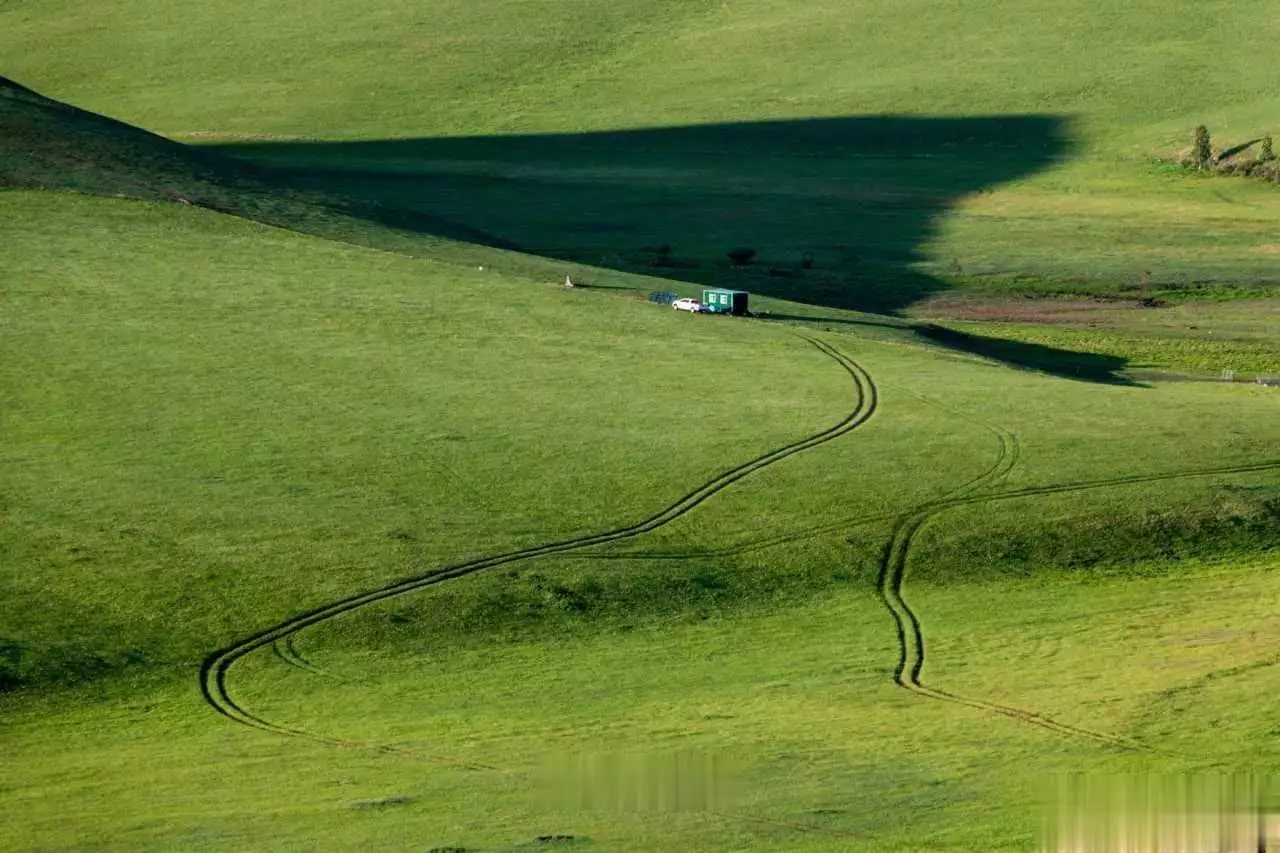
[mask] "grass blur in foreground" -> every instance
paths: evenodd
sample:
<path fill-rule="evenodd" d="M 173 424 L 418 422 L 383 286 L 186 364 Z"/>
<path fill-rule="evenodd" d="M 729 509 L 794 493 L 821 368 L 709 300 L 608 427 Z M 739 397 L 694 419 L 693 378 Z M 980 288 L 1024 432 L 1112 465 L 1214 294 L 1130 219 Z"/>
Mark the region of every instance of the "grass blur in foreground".
<path fill-rule="evenodd" d="M 717 812 L 733 807 L 741 794 L 740 768 L 728 754 L 685 749 L 676 751 L 625 753 L 611 752 L 554 754 L 546 760 L 543 770 L 543 783 L 549 807 L 572 810 L 610 812 Z"/>
<path fill-rule="evenodd" d="M 1047 853 L 1153 853 L 1168 851 L 1183 853 L 1259 853 L 1280 844 L 1280 811 L 1275 780 L 1267 776 L 1214 774 L 1172 776 L 1148 775 L 1115 776 L 1079 774 L 1059 779 L 1049 811 L 1043 850 Z"/>

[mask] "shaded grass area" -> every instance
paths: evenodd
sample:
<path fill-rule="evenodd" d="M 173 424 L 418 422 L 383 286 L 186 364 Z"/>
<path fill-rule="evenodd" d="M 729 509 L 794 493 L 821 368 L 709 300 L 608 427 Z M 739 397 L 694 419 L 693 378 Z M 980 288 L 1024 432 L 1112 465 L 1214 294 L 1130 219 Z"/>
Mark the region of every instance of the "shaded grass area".
<path fill-rule="evenodd" d="M 502 243 L 485 233 L 424 213 L 390 208 L 331 194 L 292 191 L 280 186 L 268 172 L 151 134 L 141 129 L 45 97 L 10 80 L 0 77 L 0 189 L 63 189 L 96 195 L 163 201 L 196 206 L 331 239 L 377 242 L 377 235 L 394 240 L 394 230 L 490 245 Z"/>
<path fill-rule="evenodd" d="M 381 0 L 365 11 L 334 0 L 316 0 L 305 21 L 286 10 L 224 0 L 174 9 L 160 0 L 126 0 L 107 10 L 85 0 L 50 0 L 37 6 L 9 4 L 0 14 L 0 53 L 9 58 L 9 74 L 59 98 L 189 141 L 391 140 L 569 135 L 648 126 L 686 127 L 848 116 L 1068 116 L 1071 156 L 954 204 L 925 245 L 913 247 L 920 275 L 983 292 L 1114 293 L 1133 289 L 1145 272 L 1157 289 L 1199 297 L 1276 294 L 1275 236 L 1280 214 L 1275 187 L 1169 172 L 1158 160 L 1189 146 L 1193 127 L 1206 123 L 1220 140 L 1241 140 L 1276 131 L 1273 97 L 1280 74 L 1268 61 L 1274 34 L 1225 2 L 1139 0 L 1122 8 L 1099 0 L 1070 0 L 1052 17 L 1037 2 L 984 0 L 943 8 L 927 1 L 809 0 L 801 11 L 781 0 L 746 0 L 732 5 L 646 0 L 608 9 L 587 0 L 494 0 L 483 7 L 454 1 L 425 8 L 408 0 Z M 635 250 L 615 232 L 617 255 Z M 720 261 L 728 247 L 718 245 L 706 255 Z"/>
<path fill-rule="evenodd" d="M 931 323 L 918 327 L 918 332 L 923 338 L 944 347 L 1053 375 L 1098 382 L 1129 383 L 1133 381 L 1120 375 L 1128 361 L 1125 357 L 1104 352 L 1094 353 L 1068 350 L 1001 337 L 978 334 Z"/>
<path fill-rule="evenodd" d="M 1045 169 L 1071 153 L 1063 119 L 1050 114 L 992 117 L 911 117 L 877 116 L 724 124 L 591 133 L 345 142 L 253 142 L 219 147 L 220 151 L 274 167 L 300 187 L 360 196 L 384 204 L 429 211 L 503 235 L 536 254 L 667 277 L 702 285 L 731 286 L 795 302 L 881 313 L 897 311 L 948 285 L 913 268 L 942 215 L 960 198 Z M 734 264 L 726 256 L 738 246 L 757 250 L 750 264 Z"/>
<path fill-rule="evenodd" d="M 937 218 L 959 197 L 1048 166 L 1067 152 L 1060 119 L 1050 116 L 924 119 L 881 117 L 754 123 L 576 135 L 241 146 L 231 150 L 270 165 L 265 169 L 163 139 L 135 128 L 55 102 L 0 78 L 0 182 L 17 188 L 55 188 L 193 204 L 300 231 L 387 247 L 386 236 L 344 218 L 426 236 L 526 249 L 539 255 L 703 284 L 734 285 L 768 296 L 830 307 L 894 313 L 945 285 L 912 271 L 918 246 L 929 238 Z M 760 259 L 747 267 L 731 264 L 724 255 L 737 246 L 760 246 Z"/>
<path fill-rule="evenodd" d="M 1113 328 L 1052 328 L 1005 325 L 965 325 L 969 329 L 992 332 L 1028 347 L 1044 347 L 1051 350 L 1065 350 L 1122 360 L 1137 370 L 1148 368 L 1169 370 L 1206 378 L 1220 378 L 1224 371 L 1233 371 L 1239 381 L 1252 381 L 1257 377 L 1280 376 L 1280 350 L 1274 337 L 1248 337 L 1233 339 L 1229 334 L 1223 336 L 1195 334 L 1201 329 L 1211 329 L 1212 323 L 1201 320 L 1191 332 L 1165 332 L 1145 333 L 1139 329 Z"/>
<path fill-rule="evenodd" d="M 553 260 L 491 250 L 512 243 L 434 213 L 461 197 L 517 219 L 490 223 L 537 243 L 531 248 L 551 258 L 606 267 L 663 276 L 661 287 L 674 280 L 754 289 L 757 295 L 837 309 L 896 311 L 944 286 L 941 281 L 912 272 L 913 246 L 926 239 L 934 220 L 956 196 L 1050 163 L 1065 145 L 1055 119 L 1029 116 L 994 119 L 849 119 L 706 127 L 538 139 L 436 140 L 437 156 L 569 157 L 586 177 L 570 181 L 571 198 L 536 205 L 528 192 L 492 196 L 453 188 L 433 177 L 418 182 L 407 172 L 378 170 L 379 181 L 354 180 L 348 163 L 336 175 L 248 165 L 185 146 L 46 98 L 0 78 L 0 183 L 14 188 L 67 189 L 90 194 L 179 202 L 330 239 L 466 265 L 488 261 L 517 274 L 550 275 L 566 271 Z M 783 265 L 690 261 L 650 245 L 629 258 L 559 250 L 539 244 L 548 233 L 613 232 L 612 220 L 624 231 L 675 230 L 707 250 L 717 238 L 727 242 L 768 235 L 776 251 L 790 257 Z M 1006 345 L 991 346 L 977 338 L 951 335 L 947 344 L 1038 370 L 1092 380 L 1114 381 L 1123 363 L 1075 353 Z M 402 171 L 408 158 L 428 156 L 428 142 L 363 145 L 364 156 L 387 157 Z M 652 279 L 594 280 L 588 267 L 586 283 L 600 288 L 643 289 Z M 617 168 L 623 184 L 634 182 L 645 197 L 628 206 L 615 192 Z M 317 146 L 318 158 L 357 156 L 346 147 Z M 673 179 L 666 165 L 682 160 L 687 180 Z M 474 205 L 457 213 L 488 220 Z M 858 244 L 822 244 L 857 234 Z M 556 221 L 553 209 L 572 220 Z M 936 149 L 949 150 L 938 163 Z M 524 230 L 536 221 L 539 233 Z"/>

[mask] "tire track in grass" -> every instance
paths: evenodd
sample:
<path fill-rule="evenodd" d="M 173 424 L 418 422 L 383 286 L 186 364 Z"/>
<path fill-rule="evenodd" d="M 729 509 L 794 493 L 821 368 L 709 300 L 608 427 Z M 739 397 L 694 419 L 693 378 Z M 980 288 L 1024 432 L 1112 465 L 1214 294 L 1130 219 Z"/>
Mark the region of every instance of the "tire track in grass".
<path fill-rule="evenodd" d="M 1016 489 L 1004 492 L 946 498 L 926 505 L 900 517 L 883 552 L 878 580 L 879 597 L 894 618 L 899 644 L 899 657 L 893 676 L 897 685 L 918 695 L 1001 715 L 1063 735 L 1082 738 L 1132 751 L 1150 751 L 1152 747 L 1137 741 L 1063 723 L 1035 712 L 961 695 L 928 685 L 922 679 L 926 658 L 926 639 L 922 623 L 902 595 L 911 547 L 920 531 L 931 521 L 942 513 L 955 508 L 993 502 L 1097 489 L 1219 475 L 1253 473 L 1280 469 L 1280 461 L 1258 463 L 1152 475 L 1135 475 L 1108 479 Z"/>
<path fill-rule="evenodd" d="M 411 750 L 335 738 L 274 722 L 248 710 L 229 693 L 228 674 L 235 663 L 268 644 L 285 663 L 319 674 L 326 674 L 299 653 L 292 641 L 297 632 L 361 608 L 490 568 L 542 556 L 567 553 L 640 536 L 679 519 L 728 486 L 773 463 L 839 437 L 866 422 L 877 411 L 878 391 L 868 372 L 834 348 L 818 339 L 805 337 L 811 345 L 838 363 L 852 378 L 857 398 L 853 411 L 833 427 L 777 449 L 719 474 L 649 518 L 627 527 L 567 539 L 450 566 L 430 574 L 405 580 L 320 607 L 250 636 L 207 657 L 200 668 L 202 698 L 219 713 L 243 725 L 278 734 L 299 737 L 331 745 L 368 748 L 381 752 L 487 770 L 499 768 L 454 759 L 421 755 Z M 1280 469 L 1280 461 L 1032 487 L 982 495 L 970 494 L 999 480 L 1016 464 L 1020 450 L 1015 435 L 969 417 L 997 436 L 999 444 L 996 461 L 987 471 L 944 496 L 900 515 L 881 559 L 878 581 L 879 596 L 894 618 L 899 642 L 899 659 L 893 676 L 896 684 L 922 696 L 1006 716 L 1062 735 L 1080 737 L 1131 750 L 1149 749 L 1141 743 L 1058 722 L 1037 713 L 956 694 L 927 685 L 921 678 L 927 658 L 923 626 L 902 595 L 908 560 L 913 540 L 928 522 L 949 509 L 994 501 L 1206 476 L 1260 472 Z M 829 532 L 828 525 L 802 533 Z M 861 521 L 881 520 L 890 516 L 875 516 Z M 793 541 L 797 536 L 787 536 L 777 542 Z"/>
<path fill-rule="evenodd" d="M 300 653 L 295 644 L 295 634 L 290 634 L 282 638 L 275 639 L 271 644 L 272 651 L 275 656 L 290 666 L 321 676 L 329 676 L 328 672 L 312 663 Z"/>
<path fill-rule="evenodd" d="M 726 547 L 686 553 L 636 551 L 613 554 L 577 554 L 576 558 L 592 560 L 681 560 L 727 556 L 736 556 L 795 542 L 806 541 L 873 523 L 897 520 L 903 515 L 902 509 L 869 515 L 861 515 L 750 540 Z M 1000 479 L 1017 463 L 1021 453 L 1020 444 L 1013 433 L 972 417 L 923 395 L 904 389 L 897 389 L 925 403 L 976 424 L 994 435 L 999 443 L 996 462 L 982 474 L 944 493 L 942 500 L 962 495 Z M 918 505 L 905 511 L 912 512 L 922 505 Z"/>
<path fill-rule="evenodd" d="M 865 369 L 833 347 L 816 338 L 803 337 L 820 352 L 834 361 L 848 374 L 854 387 L 855 403 L 851 411 L 835 425 L 803 439 L 788 444 L 720 473 L 653 515 L 631 525 L 584 536 L 574 537 L 460 563 L 327 604 L 255 633 L 209 655 L 200 666 L 199 680 L 202 699 L 220 714 L 241 725 L 284 736 L 297 737 L 334 746 L 356 746 L 491 771 L 496 768 L 449 758 L 423 756 L 394 747 L 372 745 L 325 735 L 269 719 L 253 711 L 232 695 L 229 684 L 232 668 L 250 654 L 269 645 L 281 660 L 315 671 L 290 642 L 299 631 L 365 607 L 485 570 L 541 556 L 564 553 L 641 536 L 679 519 L 736 482 L 783 459 L 834 440 L 866 423 L 877 410 L 878 396 L 875 383 Z"/>

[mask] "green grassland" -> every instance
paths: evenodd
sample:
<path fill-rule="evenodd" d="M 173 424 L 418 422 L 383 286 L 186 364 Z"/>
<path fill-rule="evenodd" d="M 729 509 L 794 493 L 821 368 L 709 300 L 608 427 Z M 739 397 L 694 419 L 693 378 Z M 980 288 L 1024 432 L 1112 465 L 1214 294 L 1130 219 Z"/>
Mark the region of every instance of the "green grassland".
<path fill-rule="evenodd" d="M 873 261 L 888 228 L 911 245 L 905 262 L 920 274 L 1007 290 L 1007 275 L 1032 276 L 1052 290 L 1096 292 L 1131 286 L 1144 274 L 1171 293 L 1192 294 L 1227 283 L 1274 295 L 1277 200 L 1274 186 L 1167 173 L 1151 160 L 1190 146 L 1191 128 L 1205 122 L 1223 147 L 1275 131 L 1280 73 L 1266 60 L 1278 26 L 1271 16 L 1227 2 L 1114 4 L 1072 0 L 1047 13 L 1037 4 L 981 2 L 943 8 L 918 0 L 896 3 L 752 0 L 729 3 L 647 0 L 616 8 L 578 0 L 424 4 L 390 0 L 357 8 L 326 0 L 297 11 L 232 2 L 175 4 L 138 0 L 106 7 L 73 0 L 4 9 L 0 45 L 10 75 L 48 94 L 184 140 L 242 140 L 245 155 L 323 172 L 380 169 L 411 173 L 412 180 L 372 189 L 443 212 L 462 212 L 476 228 L 500 224 L 528 248 L 599 262 L 599 209 L 613 207 L 610 255 L 629 265 L 644 246 L 666 243 L 707 265 L 738 243 L 753 244 L 778 264 L 832 243 Z M 650 150 L 651 137 L 622 131 L 734 125 L 770 120 L 801 129 L 813 119 L 862 118 L 870 127 L 878 115 L 958 119 L 1029 116 L 1049 124 L 1026 134 L 1013 122 L 998 145 L 989 133 L 956 134 L 947 121 L 904 141 L 885 128 L 870 168 L 833 151 L 807 175 L 890 171 L 868 199 L 827 212 L 825 227 L 783 205 L 764 210 L 758 183 L 780 182 L 791 196 L 811 192 L 787 140 L 727 140 L 710 152 L 719 166 L 706 175 L 705 158 Z M 757 182 L 756 193 L 728 207 L 752 209 L 728 241 L 706 222 L 691 233 L 678 208 L 712 203 L 705 190 L 686 191 L 681 182 L 701 178 L 732 194 Z M 862 211 L 835 241 L 828 234 L 849 210 Z M 919 170 L 906 188 L 892 187 L 895 172 Z M 342 146 L 341 142 L 398 141 L 398 146 Z M 582 138 L 582 145 L 553 145 L 556 137 Z M 940 201 L 950 208 L 946 218 L 932 216 Z"/>
<path fill-rule="evenodd" d="M 1170 751 L 1136 755 L 910 695 L 892 685 L 893 625 L 875 593 L 879 553 L 893 515 L 941 498 L 989 469 L 1001 446 L 990 424 L 1017 434 L 1020 463 L 988 492 L 1274 462 L 1274 394 L 1267 389 L 1202 383 L 1098 384 L 1050 377 L 927 347 L 901 329 L 822 333 L 870 371 L 880 395 L 876 415 L 852 433 L 754 474 L 653 534 L 576 553 L 514 564 L 352 612 L 299 634 L 295 651 L 321 673 L 292 669 L 264 648 L 230 670 L 232 695 L 266 718 L 349 743 L 345 749 L 236 727 L 201 703 L 194 672 L 204 653 L 307 608 L 455 561 L 637 520 L 722 468 L 836 422 L 854 401 L 848 377 L 797 335 L 807 326 L 689 317 L 609 291 L 576 291 L 317 240 L 199 210 L 58 194 L 8 193 L 5 238 L 16 277 L 5 289 L 6 487 L 5 594 L 6 692 L 5 805 L 9 847 L 293 849 L 369 844 L 517 849 L 543 835 L 578 835 L 590 849 L 906 849 L 925 836 L 936 849 L 1026 849 L 1036 834 L 1036 792 L 1054 772 L 1256 766 L 1271 757 L 1267 696 L 1240 693 L 1269 672 L 1276 508 L 1274 473 L 1224 473 L 955 507 L 926 528 L 904 589 L 930 634 L 930 680 Z M 715 810 L 578 809 L 542 798 L 538 771 L 557 756 L 680 753 L 731 757 L 736 780 Z M 1215 713 L 1239 734 L 1228 741 L 1208 735 Z M 1177 638 L 1213 636 L 1208 649 Z"/>
<path fill-rule="evenodd" d="M 535 837 L 568 833 L 585 839 L 581 849 L 1031 849 L 1038 828 L 1038 801 L 1054 773 L 1172 771 L 1205 765 L 1182 757 L 1129 757 L 895 692 L 882 663 L 895 654 L 877 601 L 846 586 L 808 605 L 565 637 L 553 642 L 510 642 L 410 657 L 387 650 L 330 656 L 302 646 L 328 672 L 323 678 L 265 664 L 248 675 L 259 707 L 314 728 L 403 750 L 394 756 L 244 735 L 210 726 L 187 687 L 138 684 L 83 698 L 76 711 L 34 705 L 10 717 L 6 800 L 19 815 L 13 846 L 99 846 L 106 849 L 160 849 L 187 844 L 230 849 L 376 846 L 505 850 L 536 848 Z M 1224 766 L 1266 768 L 1275 759 L 1274 714 L 1255 694 L 1274 682 L 1275 561 L 1232 566 L 1180 564 L 1176 578 L 960 586 L 918 597 L 938 640 L 930 676 L 953 690 L 984 694 L 1111 730 L 1128 730 L 1179 753 L 1217 757 Z M 683 752 L 733 758 L 738 783 L 712 813 L 635 807 L 586 811 L 544 802 L 537 778 L 548 756 Z M 492 769 L 470 769 L 431 759 L 482 762 Z M 1233 673 L 1233 659 L 1254 665 Z M 975 626 L 974 611 L 991 613 Z"/>
<path fill-rule="evenodd" d="M 1276 120 L 1275 20 L 1232 4 L 973 3 L 535 2 L 266 5 L 59 1 L 0 4 L 0 71 L 36 92 L 0 80 L 0 817 L 2 850 L 1034 850 L 1043 792 L 1063 775 L 1271 772 L 1280 751 L 1274 699 L 1280 635 L 1280 389 L 1211 378 L 1279 374 L 1275 187 L 1159 166 L 1203 121 L 1225 140 L 1258 136 Z M 695 294 L 707 282 L 751 289 L 755 318 L 696 317 L 645 301 L 648 290 Z M 753 265 L 733 267 L 723 255 L 739 244 L 760 250 Z"/>

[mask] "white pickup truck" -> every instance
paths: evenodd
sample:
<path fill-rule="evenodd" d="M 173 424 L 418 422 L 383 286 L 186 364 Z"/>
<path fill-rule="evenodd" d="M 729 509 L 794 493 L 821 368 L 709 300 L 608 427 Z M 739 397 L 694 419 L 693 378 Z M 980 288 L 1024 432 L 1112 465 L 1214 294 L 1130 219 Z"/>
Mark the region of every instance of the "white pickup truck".
<path fill-rule="evenodd" d="M 698 300 L 691 298 L 680 298 L 672 302 L 672 307 L 676 310 L 688 311 L 694 313 L 704 313 L 708 310 L 706 306 Z"/>

